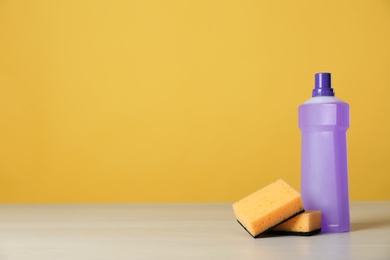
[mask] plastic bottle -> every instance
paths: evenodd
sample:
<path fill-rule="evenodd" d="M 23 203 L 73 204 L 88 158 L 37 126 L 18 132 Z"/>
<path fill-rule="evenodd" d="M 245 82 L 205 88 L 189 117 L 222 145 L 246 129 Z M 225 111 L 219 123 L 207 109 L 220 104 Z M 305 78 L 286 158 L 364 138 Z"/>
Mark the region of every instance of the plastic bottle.
<path fill-rule="evenodd" d="M 331 85 L 331 73 L 317 73 L 315 76 L 315 87 L 312 93 L 312 98 L 299 107 L 299 127 L 302 133 L 301 176 L 301 193 L 305 209 L 322 210 L 322 232 L 345 232 L 350 230 L 349 196 L 348 191 L 348 180 L 347 147 L 346 133 L 349 127 L 349 105 L 334 96 L 334 92 Z"/>

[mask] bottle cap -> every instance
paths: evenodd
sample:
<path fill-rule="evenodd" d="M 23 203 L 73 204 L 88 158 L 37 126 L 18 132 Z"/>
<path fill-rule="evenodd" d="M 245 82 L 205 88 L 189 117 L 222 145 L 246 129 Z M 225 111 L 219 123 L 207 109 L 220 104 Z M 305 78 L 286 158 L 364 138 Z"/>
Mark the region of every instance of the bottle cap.
<path fill-rule="evenodd" d="M 335 95 L 333 89 L 331 85 L 331 73 L 323 72 L 325 73 L 316 73 L 315 76 L 315 87 L 312 92 L 312 97 L 323 96 L 333 96 Z"/>

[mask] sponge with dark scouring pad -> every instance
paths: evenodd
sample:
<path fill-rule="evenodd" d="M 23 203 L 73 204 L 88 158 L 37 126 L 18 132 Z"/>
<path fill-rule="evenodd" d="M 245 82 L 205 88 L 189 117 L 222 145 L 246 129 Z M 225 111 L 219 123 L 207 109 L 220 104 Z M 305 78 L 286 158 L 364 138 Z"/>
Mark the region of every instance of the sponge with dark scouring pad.
<path fill-rule="evenodd" d="M 238 222 L 254 237 L 257 237 L 274 227 L 304 211 L 301 195 L 283 180 L 280 179 L 275 182 L 270 184 L 263 188 L 238 201 L 233 204 L 233 209 Z"/>
<path fill-rule="evenodd" d="M 309 236 L 321 232 L 321 226 L 322 222 L 321 220 L 322 216 L 321 215 L 321 211 L 315 210 L 308 210 L 298 215 L 279 225 L 272 229 L 271 231 L 283 234 L 287 234 L 305 236 Z"/>

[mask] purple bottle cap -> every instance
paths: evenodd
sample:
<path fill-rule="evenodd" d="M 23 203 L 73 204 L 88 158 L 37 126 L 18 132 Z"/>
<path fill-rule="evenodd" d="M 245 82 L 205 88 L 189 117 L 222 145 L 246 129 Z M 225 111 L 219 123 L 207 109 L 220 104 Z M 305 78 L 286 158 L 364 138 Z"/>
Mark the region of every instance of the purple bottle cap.
<path fill-rule="evenodd" d="M 331 85 L 331 73 L 324 72 L 326 73 L 316 73 L 315 76 L 315 87 L 312 92 L 312 97 L 323 96 L 333 96 L 335 95 L 333 89 Z"/>

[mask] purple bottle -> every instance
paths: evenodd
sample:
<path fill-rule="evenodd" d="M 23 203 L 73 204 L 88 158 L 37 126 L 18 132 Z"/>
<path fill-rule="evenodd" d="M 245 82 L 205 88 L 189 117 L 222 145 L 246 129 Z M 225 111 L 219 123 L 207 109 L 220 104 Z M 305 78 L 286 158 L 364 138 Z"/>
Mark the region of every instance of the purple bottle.
<path fill-rule="evenodd" d="M 301 193 L 305 209 L 322 210 L 322 232 L 345 232 L 350 230 L 349 198 L 348 187 L 347 146 L 346 137 L 346 133 L 349 127 L 349 105 L 334 96 L 334 92 L 331 86 L 331 73 L 317 73 L 315 76 L 315 87 L 312 93 L 312 98 L 299 107 L 299 127 L 302 133 L 301 178 Z"/>

